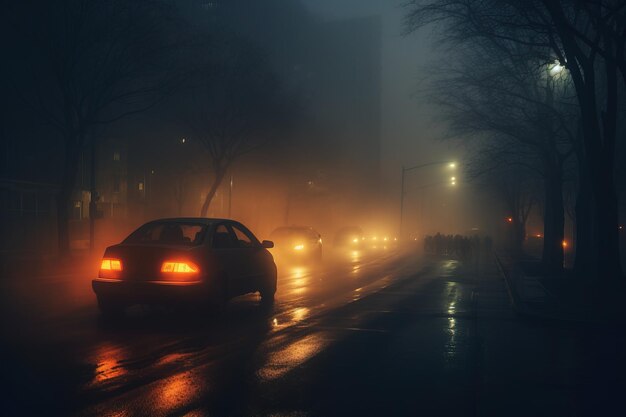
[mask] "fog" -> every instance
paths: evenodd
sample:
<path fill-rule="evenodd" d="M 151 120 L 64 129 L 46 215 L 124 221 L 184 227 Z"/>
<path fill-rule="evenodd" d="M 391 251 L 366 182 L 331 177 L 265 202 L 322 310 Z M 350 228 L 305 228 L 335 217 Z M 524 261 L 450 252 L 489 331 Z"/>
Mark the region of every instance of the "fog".
<path fill-rule="evenodd" d="M 1 415 L 478 415 L 509 415 L 520 398 L 531 399 L 512 411 L 525 415 L 611 415 L 623 392 L 624 338 L 626 279 L 626 9 L 619 0 L 69 0 L 3 1 L 0 22 L 0 286 Z"/>
<path fill-rule="evenodd" d="M 448 39 L 441 25 L 420 24 L 408 19 L 415 7 L 400 1 L 271 1 L 263 5 L 247 0 L 228 2 L 200 2 L 191 0 L 155 8 L 139 2 L 128 9 L 143 19 L 128 30 L 114 8 L 96 7 L 84 18 L 93 22 L 70 33 L 60 33 L 54 21 L 77 17 L 44 8 L 36 16 L 36 36 L 6 46 L 10 64 L 5 68 L 2 176 L 4 209 L 2 253 L 41 257 L 89 249 L 96 254 L 146 221 L 166 217 L 219 217 L 239 219 L 262 238 L 281 225 L 311 226 L 329 240 L 341 227 L 358 226 L 369 234 L 386 234 L 420 240 L 433 233 L 490 235 L 498 239 L 510 239 L 506 220 L 515 210 L 495 190 L 490 175 L 501 162 L 493 153 L 490 129 L 463 121 L 471 109 L 470 94 L 454 96 L 455 75 L 470 67 L 473 57 Z M 524 235 L 543 235 L 543 217 L 540 203 L 524 219 Z M 16 27 L 28 10 L 15 6 L 9 27 Z M 569 217 L 564 223 L 564 239 L 574 240 L 574 224 Z M 86 49 L 67 49 L 72 36 L 85 40 Z M 576 165 L 567 162 L 563 182 L 569 182 Z M 499 176 L 534 176 L 530 171 Z M 107 48 L 112 52 L 104 56 L 97 48 Z M 464 116 L 457 106 L 468 105 Z M 459 85 L 458 93 L 472 87 Z M 75 63 L 68 66 L 59 56 Z"/>

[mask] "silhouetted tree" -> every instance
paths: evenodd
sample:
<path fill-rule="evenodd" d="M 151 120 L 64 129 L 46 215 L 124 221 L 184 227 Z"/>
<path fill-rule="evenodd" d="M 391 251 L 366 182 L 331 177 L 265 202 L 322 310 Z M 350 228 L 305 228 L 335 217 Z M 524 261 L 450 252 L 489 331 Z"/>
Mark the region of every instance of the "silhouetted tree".
<path fill-rule="evenodd" d="M 483 167 L 491 166 L 482 155 L 486 152 L 497 161 L 500 169 L 502 163 L 531 167 L 531 172 L 543 181 L 544 246 L 542 261 L 549 269 L 560 270 L 563 265 L 564 210 L 563 203 L 563 165 L 573 153 L 573 132 L 577 121 L 567 84 L 560 81 L 561 72 L 554 72 L 555 63 L 547 65 L 536 59 L 527 47 L 514 44 L 507 45 L 508 51 L 488 39 L 474 42 L 458 55 L 457 60 L 445 71 L 440 71 L 434 89 L 433 98 L 443 105 L 454 136 L 470 139 L 468 146 L 487 147 L 479 158 Z"/>
<path fill-rule="evenodd" d="M 538 193 L 541 186 L 542 178 L 541 165 L 535 152 L 522 144 L 508 137 L 502 137 L 498 140 L 484 139 L 479 146 L 474 146 L 474 151 L 469 160 L 466 170 L 469 178 L 483 188 L 490 190 L 503 202 L 506 210 L 506 221 L 510 229 L 511 247 L 512 252 L 518 256 L 522 254 L 524 241 L 527 235 L 526 226 L 529 215 L 539 201 Z"/>
<path fill-rule="evenodd" d="M 249 41 L 227 34 L 213 34 L 220 40 L 212 44 L 206 66 L 195 74 L 190 100 L 180 108 L 185 110 L 182 117 L 190 131 L 190 137 L 203 145 L 208 157 L 208 166 L 212 174 L 209 180 L 209 189 L 200 210 L 200 216 L 206 216 L 212 200 L 230 166 L 240 157 L 253 151 L 269 141 L 277 138 L 288 123 L 290 112 L 290 98 L 281 89 L 280 82 L 271 67 L 263 51 Z"/>
<path fill-rule="evenodd" d="M 593 232 L 584 238 L 593 240 L 585 244 L 590 250 L 585 252 L 577 251 L 577 257 L 587 257 L 585 264 L 590 266 L 585 276 L 595 277 L 597 283 L 609 283 L 621 276 L 618 236 L 618 202 L 615 187 L 615 151 L 617 136 L 618 83 L 620 72 L 626 82 L 626 67 L 624 59 L 626 48 L 626 10 L 622 0 L 459 0 L 425 1 L 415 0 L 408 16 L 409 25 L 414 28 L 429 23 L 438 23 L 445 27 L 444 37 L 460 45 L 466 45 L 477 39 L 489 39 L 501 45 L 502 49 L 513 53 L 508 44 L 525 45 L 547 64 L 556 60 L 565 67 L 574 89 L 580 116 L 581 135 L 575 135 L 579 142 L 576 150 L 580 166 L 579 201 L 594 201 L 591 214 L 587 219 Z"/>
<path fill-rule="evenodd" d="M 5 61 L 16 97 L 61 136 L 64 155 L 60 192 L 57 197 L 58 244 L 60 253 L 65 255 L 69 250 L 69 212 L 80 159 L 89 140 L 95 145 L 95 129 L 149 108 L 166 86 L 169 59 L 164 59 L 176 31 L 168 31 L 169 24 L 173 23 L 173 10 L 167 3 L 155 0 L 120 0 L 98 1 L 64 0 L 60 1 L 26 0 L 8 4 L 3 10 L 2 24 L 4 41 L 7 45 Z"/>

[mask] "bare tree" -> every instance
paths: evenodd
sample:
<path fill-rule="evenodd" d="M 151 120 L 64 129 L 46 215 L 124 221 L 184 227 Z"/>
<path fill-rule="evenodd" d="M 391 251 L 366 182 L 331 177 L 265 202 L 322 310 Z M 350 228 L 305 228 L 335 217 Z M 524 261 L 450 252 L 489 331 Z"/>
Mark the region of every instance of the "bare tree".
<path fill-rule="evenodd" d="M 4 31 L 3 37 L 20 40 L 11 44 L 8 52 L 10 57 L 5 63 L 12 66 L 9 71 L 16 95 L 43 121 L 53 128 L 62 138 L 64 157 L 60 192 L 57 198 L 58 244 L 61 255 L 69 253 L 69 213 L 80 157 L 90 139 L 95 150 L 96 128 L 145 110 L 152 105 L 165 86 L 163 74 L 166 70 L 164 56 L 172 39 L 172 32 L 165 33 L 173 15 L 171 7 L 157 0 L 129 0 L 89 1 L 69 0 L 55 1 L 31 0 L 15 2 L 5 9 L 2 20 Z M 92 178 L 92 191 L 91 217 L 95 215 L 95 186 Z"/>
<path fill-rule="evenodd" d="M 210 59 L 204 70 L 198 72 L 193 88 L 192 100 L 187 103 L 183 117 L 190 131 L 190 137 L 203 145 L 208 157 L 207 164 L 211 172 L 209 187 L 200 211 L 200 216 L 206 216 L 212 200 L 233 162 L 278 137 L 288 123 L 290 113 L 288 96 L 282 92 L 279 81 L 272 70 L 263 51 L 248 41 L 230 35 L 221 35 L 218 42 L 213 44 Z"/>
<path fill-rule="evenodd" d="M 500 44 L 504 50 L 510 50 L 506 44 L 525 45 L 533 50 L 534 55 L 548 63 L 555 60 L 565 67 L 573 85 L 580 115 L 581 131 L 577 155 L 581 173 L 579 194 L 585 200 L 593 200 L 593 211 L 589 219 L 594 232 L 585 237 L 594 241 L 586 245 L 588 252 L 577 252 L 577 262 L 579 256 L 589 257 L 585 264 L 590 264 L 589 277 L 595 276 L 596 284 L 610 283 L 621 277 L 618 235 L 618 202 L 615 187 L 615 150 L 617 135 L 618 73 L 626 82 L 626 67 L 624 63 L 626 35 L 626 5 L 621 0 L 459 0 L 423 1 L 415 0 L 408 17 L 409 24 L 414 28 L 427 23 L 438 23 L 451 31 L 444 34 L 447 39 L 462 44 L 478 39 L 490 39 Z"/>
<path fill-rule="evenodd" d="M 534 150 L 506 136 L 501 136 L 498 141 L 493 138 L 482 138 L 479 144 L 474 143 L 470 148 L 474 150 L 469 159 L 466 170 L 467 177 L 481 187 L 490 191 L 503 202 L 507 212 L 507 221 L 511 229 L 510 238 L 511 249 L 514 255 L 518 256 L 523 253 L 523 244 L 527 235 L 526 226 L 528 218 L 533 208 L 537 206 L 539 199 L 538 195 L 543 177 L 541 170 L 541 164 Z"/>
<path fill-rule="evenodd" d="M 540 61 L 536 61 L 527 47 L 513 44 L 504 49 L 488 40 L 474 42 L 459 54 L 456 61 L 445 71 L 438 72 L 438 80 L 433 83 L 433 99 L 442 104 L 454 137 L 466 138 L 469 147 L 479 147 L 481 166 L 500 169 L 503 164 L 524 166 L 541 179 L 544 185 L 544 247 L 542 258 L 544 265 L 550 269 L 559 270 L 563 265 L 564 210 L 563 203 L 563 165 L 573 153 L 573 140 L 572 125 L 575 129 L 577 116 L 573 109 L 567 84 L 559 81 L 559 74 L 553 71 L 555 64 L 546 65 Z M 483 157 L 487 153 L 495 160 L 489 164 Z"/>

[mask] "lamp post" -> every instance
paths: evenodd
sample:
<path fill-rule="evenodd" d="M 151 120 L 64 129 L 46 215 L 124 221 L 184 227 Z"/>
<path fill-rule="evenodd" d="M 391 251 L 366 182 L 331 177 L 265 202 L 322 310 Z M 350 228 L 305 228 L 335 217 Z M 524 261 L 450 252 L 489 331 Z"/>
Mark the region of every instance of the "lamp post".
<path fill-rule="evenodd" d="M 398 236 L 402 237 L 403 227 L 404 207 L 405 185 L 405 177 L 407 172 L 412 171 L 431 166 L 440 165 L 447 165 L 451 169 L 456 169 L 456 163 L 449 161 L 436 161 L 409 167 L 402 166 L 401 177 L 401 190 L 400 213 L 399 232 Z M 451 185 L 456 185 L 456 177 L 452 177 L 451 181 Z"/>

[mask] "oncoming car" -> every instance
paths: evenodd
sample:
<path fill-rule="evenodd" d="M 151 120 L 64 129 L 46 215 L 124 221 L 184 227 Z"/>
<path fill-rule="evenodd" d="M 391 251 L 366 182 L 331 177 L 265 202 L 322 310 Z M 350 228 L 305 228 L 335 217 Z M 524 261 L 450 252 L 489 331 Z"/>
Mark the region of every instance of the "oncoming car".
<path fill-rule="evenodd" d="M 128 236 L 122 243 L 108 247 L 105 251 L 98 277 L 92 281 L 92 287 L 97 296 L 99 308 L 104 315 L 120 314 L 125 307 L 135 304 L 191 305 L 221 307 L 232 297 L 259 291 L 262 302 L 269 303 L 273 302 L 277 280 L 276 267 L 272 255 L 266 250 L 274 245 L 269 241 L 260 242 L 245 226 L 238 222 L 224 219 L 192 218 L 173 218 L 152 221 L 145 224 Z"/>
<path fill-rule="evenodd" d="M 338 248 L 342 248 L 357 249 L 363 245 L 364 236 L 361 228 L 356 226 L 351 226 L 339 229 L 336 233 L 334 237 L 334 246 Z"/>
<path fill-rule="evenodd" d="M 270 238 L 275 245 L 275 252 L 279 260 L 290 262 L 311 261 L 320 261 L 322 258 L 322 239 L 320 234 L 312 228 L 307 226 L 288 226 L 276 228 L 271 234 Z"/>

